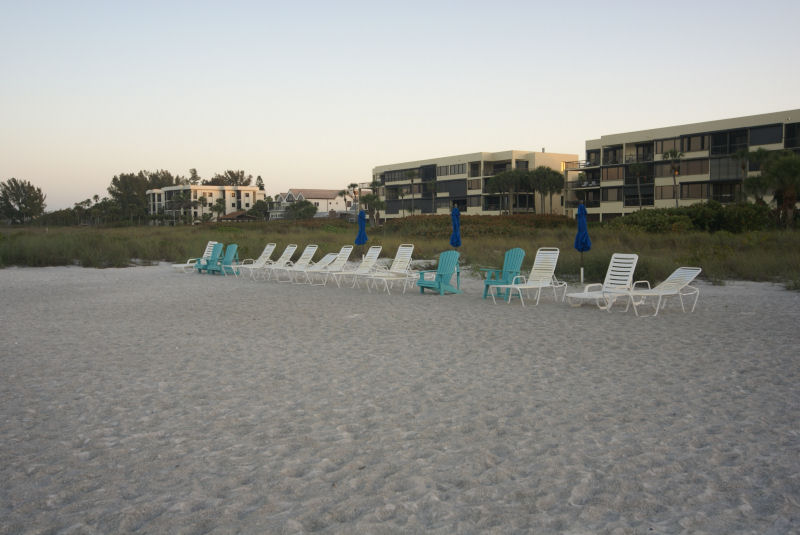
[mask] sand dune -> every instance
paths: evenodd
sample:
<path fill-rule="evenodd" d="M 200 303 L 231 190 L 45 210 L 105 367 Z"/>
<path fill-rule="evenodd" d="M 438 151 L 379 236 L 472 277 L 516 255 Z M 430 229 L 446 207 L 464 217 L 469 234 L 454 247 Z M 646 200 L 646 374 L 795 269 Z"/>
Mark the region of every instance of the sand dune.
<path fill-rule="evenodd" d="M 465 295 L 382 294 L 334 287 L 311 287 L 173 272 L 168 265 L 124 269 L 12 268 L 0 272 L 0 533 L 614 533 L 788 533 L 800 531 L 800 370 L 798 355 L 800 294 L 767 284 L 733 282 L 723 286 L 704 285 L 695 314 L 683 314 L 674 304 L 655 319 L 557 303 L 545 297 L 537 308 L 482 301 L 480 280 L 465 280 Z"/>

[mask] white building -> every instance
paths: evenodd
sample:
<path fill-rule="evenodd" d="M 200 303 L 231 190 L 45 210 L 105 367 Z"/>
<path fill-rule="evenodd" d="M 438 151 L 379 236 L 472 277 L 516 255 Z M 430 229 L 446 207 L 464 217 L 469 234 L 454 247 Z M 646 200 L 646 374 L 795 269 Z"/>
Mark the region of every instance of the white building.
<path fill-rule="evenodd" d="M 276 194 L 270 212 L 270 220 L 285 218 L 285 213 L 287 208 L 296 202 L 305 200 L 309 202 L 317 208 L 316 217 L 327 217 L 333 214 L 334 216 L 351 210 L 354 201 L 350 195 L 340 196 L 340 190 L 320 189 L 304 189 L 292 188 L 288 192 Z"/>
<path fill-rule="evenodd" d="M 233 212 L 250 210 L 258 200 L 265 201 L 266 194 L 256 186 L 181 185 L 177 185 L 146 191 L 148 212 L 153 215 L 158 214 L 172 214 L 177 218 L 190 213 L 193 220 L 202 220 L 205 214 L 215 219 L 218 214 L 212 209 L 220 200 L 224 201 L 225 212 L 219 215 L 223 216 Z"/>

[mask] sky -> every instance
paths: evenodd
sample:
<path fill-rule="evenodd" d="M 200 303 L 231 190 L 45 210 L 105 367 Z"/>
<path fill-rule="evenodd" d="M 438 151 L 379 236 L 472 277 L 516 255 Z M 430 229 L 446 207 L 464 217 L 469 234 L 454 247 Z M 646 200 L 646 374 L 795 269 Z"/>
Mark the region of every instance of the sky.
<path fill-rule="evenodd" d="M 450 155 L 518 149 L 584 155 L 586 140 L 610 134 L 800 108 L 800 74 L 797 35 L 800 6 L 798 0 L 629 2 L 445 1 L 176 1 L 167 0 L 39 1 L 0 0 L 0 180 L 25 179 L 45 192 L 48 211 L 66 208 L 95 195 L 105 197 L 112 178 L 121 173 L 163 169 L 185 177 L 193 167 L 204 179 L 233 168 L 263 178 L 269 196 L 293 187 L 342 189 L 351 182 L 369 182 L 374 166 Z"/>

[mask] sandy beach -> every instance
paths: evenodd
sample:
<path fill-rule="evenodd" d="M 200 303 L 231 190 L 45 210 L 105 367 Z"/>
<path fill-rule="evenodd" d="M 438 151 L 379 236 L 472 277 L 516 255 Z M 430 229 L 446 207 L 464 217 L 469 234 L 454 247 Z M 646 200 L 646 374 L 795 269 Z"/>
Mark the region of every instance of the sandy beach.
<path fill-rule="evenodd" d="M 178 273 L 165 264 L 124 269 L 10 268 L 0 271 L 0 534 L 179 533 L 360 533 L 783 534 L 800 532 L 800 293 L 763 283 L 702 284 L 696 313 L 684 315 L 674 302 L 655 319 L 557 303 L 546 295 L 538 307 L 500 304 L 481 299 L 481 281 L 467 278 L 463 295 L 381 293 Z"/>

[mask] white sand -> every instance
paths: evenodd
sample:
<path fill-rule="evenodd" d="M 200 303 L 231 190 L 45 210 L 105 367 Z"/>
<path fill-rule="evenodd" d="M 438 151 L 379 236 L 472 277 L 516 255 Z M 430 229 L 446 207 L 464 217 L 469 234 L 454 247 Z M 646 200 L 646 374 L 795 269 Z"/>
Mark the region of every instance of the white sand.
<path fill-rule="evenodd" d="M 480 299 L 480 281 L 467 281 L 465 295 L 383 294 L 178 273 L 166 265 L 125 269 L 11 268 L 0 272 L 0 533 L 576 533 L 800 533 L 800 378 L 798 360 L 800 294 L 767 284 L 733 283 L 719 287 L 704 285 L 696 313 L 684 315 L 673 305 L 655 319 L 553 303 L 551 297 L 525 309 Z"/>

